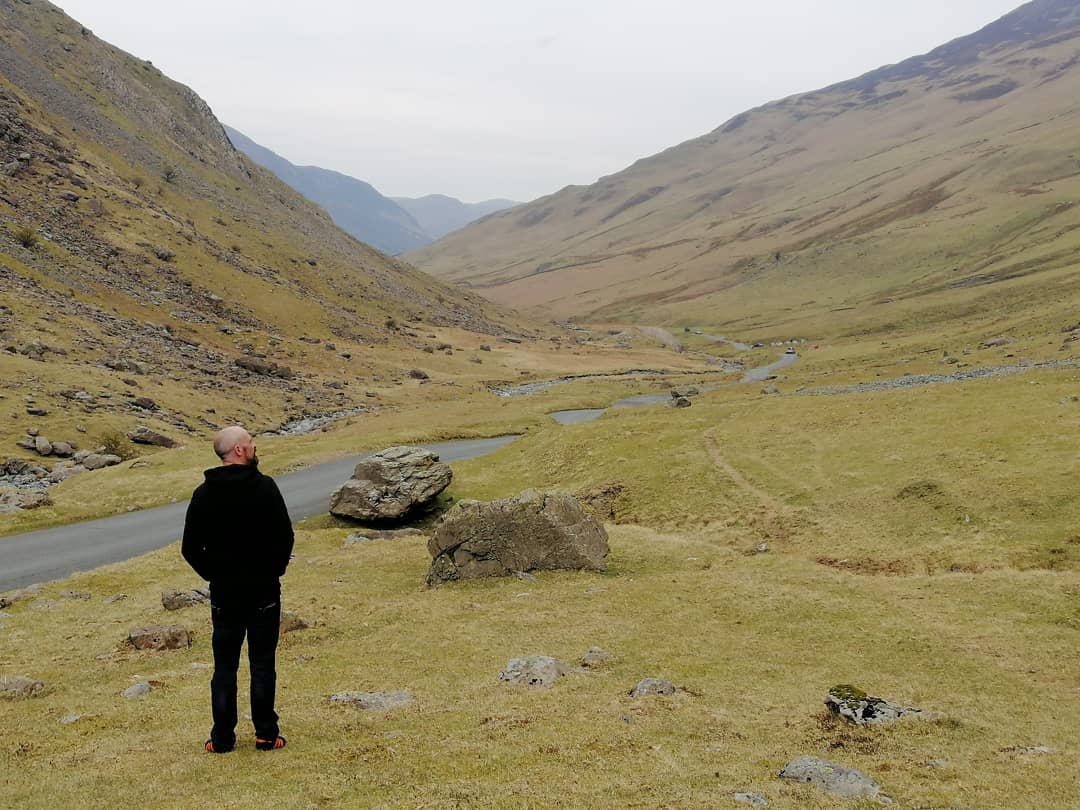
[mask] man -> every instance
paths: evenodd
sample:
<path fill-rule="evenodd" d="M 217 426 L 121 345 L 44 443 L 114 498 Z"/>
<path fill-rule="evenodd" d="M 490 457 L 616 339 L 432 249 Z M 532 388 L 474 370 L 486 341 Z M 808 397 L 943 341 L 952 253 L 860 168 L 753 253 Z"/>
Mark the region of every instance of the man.
<path fill-rule="evenodd" d="M 213 445 L 222 465 L 205 471 L 205 480 L 194 492 L 187 511 L 181 553 L 194 570 L 210 583 L 214 665 L 211 687 L 213 727 L 204 749 L 212 753 L 226 753 L 234 748 L 237 717 L 237 674 L 242 644 L 247 634 L 250 669 L 250 704 L 258 751 L 284 748 L 285 738 L 279 735 L 278 716 L 274 710 L 276 685 L 275 659 L 281 612 L 279 577 L 285 573 L 294 543 L 292 525 L 283 499 L 273 478 L 259 472 L 256 446 L 246 429 L 235 425 L 219 431 Z"/>

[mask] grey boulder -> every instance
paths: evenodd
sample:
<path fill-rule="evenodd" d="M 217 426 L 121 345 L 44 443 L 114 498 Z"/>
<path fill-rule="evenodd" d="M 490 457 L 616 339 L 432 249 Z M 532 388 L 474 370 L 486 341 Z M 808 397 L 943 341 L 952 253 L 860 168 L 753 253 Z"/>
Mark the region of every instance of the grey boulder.
<path fill-rule="evenodd" d="M 586 512 L 578 500 L 566 493 L 529 490 L 511 498 L 489 502 L 461 501 L 443 517 L 427 546 L 433 560 L 427 578 L 429 585 L 461 579 L 507 576 L 526 571 L 562 569 L 604 571 L 609 550 L 607 534 L 600 522 Z"/>
<path fill-rule="evenodd" d="M 45 688 L 43 682 L 22 676 L 12 676 L 8 677 L 0 677 L 0 698 L 15 699 L 33 697 L 41 693 Z"/>
<path fill-rule="evenodd" d="M 568 668 L 563 662 L 548 656 L 532 656 L 525 658 L 511 659 L 499 676 L 500 681 L 532 687 L 550 687 L 561 677 L 567 674 Z"/>
<path fill-rule="evenodd" d="M 360 462 L 354 469 L 353 477 L 335 490 L 331 496 L 329 512 L 337 516 L 363 520 L 387 520 L 398 519 L 429 503 L 450 484 L 453 475 L 449 465 L 439 462 L 437 454 L 420 447 L 399 446 L 385 449 Z"/>
<path fill-rule="evenodd" d="M 880 787 L 874 780 L 856 769 L 848 768 L 821 758 L 809 756 L 802 756 L 791 761 L 781 770 L 779 777 L 787 781 L 813 785 L 835 796 L 846 798 L 881 798 Z"/>
<path fill-rule="evenodd" d="M 663 695 L 673 695 L 678 689 L 670 682 L 665 680 L 654 678 L 644 678 L 636 684 L 629 694 L 633 697 L 637 697 Z"/>

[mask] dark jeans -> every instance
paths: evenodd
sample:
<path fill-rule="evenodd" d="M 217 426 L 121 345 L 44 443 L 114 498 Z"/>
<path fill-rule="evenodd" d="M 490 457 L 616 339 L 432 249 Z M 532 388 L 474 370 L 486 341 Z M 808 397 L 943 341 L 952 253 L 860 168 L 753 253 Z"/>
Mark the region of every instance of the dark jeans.
<path fill-rule="evenodd" d="M 279 633 L 281 605 L 279 599 L 255 605 L 240 607 L 212 605 L 214 672 L 211 684 L 212 711 L 214 723 L 210 738 L 220 747 L 229 748 L 235 744 L 235 729 L 237 722 L 237 674 L 243 640 L 247 634 L 250 671 L 250 695 L 251 715 L 257 738 L 273 740 L 279 734 L 278 717 L 274 709 L 276 686 L 275 656 Z"/>

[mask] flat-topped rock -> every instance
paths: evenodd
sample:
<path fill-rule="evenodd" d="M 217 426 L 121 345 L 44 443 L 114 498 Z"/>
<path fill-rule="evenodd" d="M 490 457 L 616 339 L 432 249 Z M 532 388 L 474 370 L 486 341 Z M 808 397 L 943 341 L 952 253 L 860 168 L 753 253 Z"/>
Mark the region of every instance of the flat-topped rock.
<path fill-rule="evenodd" d="M 569 670 L 564 663 L 550 656 L 537 655 L 524 658 L 511 659 L 499 676 L 500 681 L 532 687 L 550 688 L 560 677 L 565 676 Z"/>
<path fill-rule="evenodd" d="M 860 771 L 818 757 L 802 756 L 791 761 L 781 770 L 779 777 L 786 781 L 813 785 L 833 795 L 844 798 L 881 798 L 880 787 L 873 779 Z"/>

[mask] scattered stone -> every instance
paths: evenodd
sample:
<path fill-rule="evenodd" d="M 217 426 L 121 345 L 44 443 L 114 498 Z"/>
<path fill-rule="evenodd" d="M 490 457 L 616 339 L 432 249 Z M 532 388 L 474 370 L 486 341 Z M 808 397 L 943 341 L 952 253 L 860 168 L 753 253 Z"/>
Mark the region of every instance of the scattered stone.
<path fill-rule="evenodd" d="M 51 453 L 54 456 L 62 458 L 70 458 L 74 453 L 74 447 L 68 442 L 59 441 L 52 443 Z"/>
<path fill-rule="evenodd" d="M 88 470 L 96 470 L 110 466 L 114 466 L 121 463 L 122 459 L 118 456 L 110 454 L 98 453 L 92 453 L 81 460 L 81 465 Z"/>
<path fill-rule="evenodd" d="M 692 403 L 690 399 L 685 397 L 676 397 L 669 403 L 669 407 L 678 408 L 686 408 L 691 407 Z"/>
<path fill-rule="evenodd" d="M 1058 753 L 1056 749 L 1046 746 L 1012 746 L 1001 749 L 1001 753 L 1013 753 L 1031 755 L 1052 755 Z"/>
<path fill-rule="evenodd" d="M 156 446 L 167 448 L 174 448 L 178 444 L 175 440 L 145 426 L 140 425 L 126 435 L 128 439 L 137 444 Z"/>
<path fill-rule="evenodd" d="M 947 760 L 938 758 L 940 759 L 931 759 L 926 763 L 927 767 L 934 769 L 944 769 L 949 767 L 949 763 Z"/>
<path fill-rule="evenodd" d="M 992 348 L 1008 346 L 1017 343 L 1016 339 L 1009 336 L 999 336 L 983 342 L 980 348 Z"/>
<path fill-rule="evenodd" d="M 41 590 L 41 586 L 35 584 L 22 589 L 15 590 L 0 597 L 0 609 L 4 609 L 13 605 L 18 602 L 25 601 L 34 598 L 40 594 Z"/>
<path fill-rule="evenodd" d="M 282 610 L 280 617 L 279 636 L 289 632 L 306 629 L 314 627 L 315 623 L 302 617 L 295 613 L 290 611 Z"/>
<path fill-rule="evenodd" d="M 290 368 L 283 366 L 252 356 L 244 356 L 236 360 L 235 364 L 239 367 L 257 374 L 276 377 L 284 379 L 291 379 L 296 375 Z"/>
<path fill-rule="evenodd" d="M 399 519 L 428 504 L 450 484 L 453 475 L 449 465 L 439 462 L 437 454 L 419 447 L 400 446 L 385 449 L 360 462 L 354 469 L 353 478 L 341 485 L 331 494 L 329 511 L 336 516 L 365 520 Z"/>
<path fill-rule="evenodd" d="M 900 706 L 883 699 L 869 696 L 857 687 L 845 684 L 832 687 L 829 691 L 825 700 L 825 704 L 831 712 L 840 716 L 855 725 L 882 725 L 891 723 L 905 717 L 924 717 L 924 712 L 920 709 Z"/>
<path fill-rule="evenodd" d="M 53 451 L 52 445 L 46 437 L 38 435 L 40 436 L 35 437 L 34 443 L 36 452 L 40 455 L 47 456 L 51 455 Z"/>
<path fill-rule="evenodd" d="M 147 410 L 155 411 L 160 409 L 160 406 L 152 399 L 148 397 L 137 397 L 131 400 L 130 404 L 135 407 Z M 149 430 L 146 428 L 141 428 L 144 430 Z"/>
<path fill-rule="evenodd" d="M 780 389 L 774 384 L 769 384 L 762 387 L 761 394 L 766 395 L 775 395 L 780 393 Z"/>
<path fill-rule="evenodd" d="M 190 632 L 181 625 L 173 625 L 167 626 L 153 625 L 140 628 L 134 628 L 129 633 L 129 641 L 136 649 L 163 650 L 179 649 L 192 646 L 192 638 Z"/>
<path fill-rule="evenodd" d="M 607 667 L 615 661 L 615 656 L 598 647 L 593 646 L 589 649 L 587 653 L 583 655 L 579 662 L 581 667 L 588 669 L 599 669 Z"/>
<path fill-rule="evenodd" d="M 346 537 L 343 543 L 343 547 L 348 547 L 360 544 L 368 543 L 372 541 L 372 537 L 360 532 L 355 532 Z"/>
<path fill-rule="evenodd" d="M 60 723 L 66 725 L 70 725 L 76 723 L 82 718 L 82 714 L 68 714 L 65 717 L 61 718 Z"/>
<path fill-rule="evenodd" d="M 412 369 L 408 372 L 408 376 L 413 379 L 422 380 L 426 380 L 430 379 L 430 375 L 426 372 L 422 370 L 418 369 Z"/>
<path fill-rule="evenodd" d="M 127 699 L 137 699 L 149 694 L 152 690 L 151 684 L 145 681 L 141 681 L 122 691 L 122 696 Z"/>
<path fill-rule="evenodd" d="M 531 656 L 526 658 L 511 659 L 499 676 L 500 681 L 532 687 L 550 688 L 557 679 L 566 675 L 569 669 L 563 662 L 548 656 Z"/>
<path fill-rule="evenodd" d="M 45 686 L 43 682 L 23 676 L 11 676 L 7 677 L 0 677 L 0 698 L 13 699 L 19 699 L 37 696 L 44 690 Z"/>
<path fill-rule="evenodd" d="M 670 391 L 672 399 L 685 398 L 690 398 L 699 395 L 700 393 L 699 389 L 693 386 L 672 387 Z"/>
<path fill-rule="evenodd" d="M 152 466 L 148 461 L 142 460 L 138 460 L 129 465 L 129 469 L 139 469 L 148 468 Z"/>
<path fill-rule="evenodd" d="M 175 258 L 175 253 L 171 250 L 163 246 L 153 246 L 151 249 L 153 254 L 160 260 L 163 261 L 168 262 Z"/>
<path fill-rule="evenodd" d="M 61 199 L 71 202 L 76 202 L 80 199 L 80 195 L 73 191 L 66 189 L 58 192 L 57 196 Z"/>
<path fill-rule="evenodd" d="M 534 583 L 538 582 L 538 578 L 531 574 L 524 572 L 514 572 L 514 575 L 518 580 L 529 583 Z"/>
<path fill-rule="evenodd" d="M 779 777 L 787 781 L 813 785 L 833 795 L 845 798 L 881 798 L 880 786 L 868 776 L 857 770 L 848 768 L 818 757 L 802 756 L 791 761 L 779 772 Z"/>
<path fill-rule="evenodd" d="M 638 697 L 660 695 L 672 695 L 677 691 L 677 687 L 669 681 L 655 678 L 644 678 L 637 683 L 630 693 L 631 697 Z"/>
<path fill-rule="evenodd" d="M 768 807 L 769 803 L 765 797 L 755 793 L 736 793 L 731 797 L 734 801 L 756 807 Z"/>
<path fill-rule="evenodd" d="M 433 559 L 427 579 L 429 585 L 455 580 L 511 575 L 524 571 L 568 569 L 575 570 L 604 571 L 609 550 L 608 539 L 602 524 L 586 512 L 575 498 L 566 493 L 529 490 L 511 498 L 489 502 L 461 500 L 445 515 L 427 546 Z"/>
<path fill-rule="evenodd" d="M 204 587 L 190 590 L 173 590 L 162 592 L 161 597 L 162 606 L 167 610 L 173 611 L 185 608 L 210 603 L 210 591 Z"/>
<path fill-rule="evenodd" d="M 111 604 L 128 599 L 128 595 L 124 593 L 119 593 L 109 597 L 104 600 L 106 604 Z"/>
<path fill-rule="evenodd" d="M 88 600 L 92 598 L 92 594 L 90 592 L 70 590 L 65 590 L 60 593 L 60 598 L 80 600 Z"/>
<path fill-rule="evenodd" d="M 376 692 L 361 692 L 347 691 L 334 694 L 330 698 L 331 704 L 346 705 L 352 705 L 368 711 L 388 711 L 404 707 L 413 701 L 413 694 L 407 690 Z"/>

